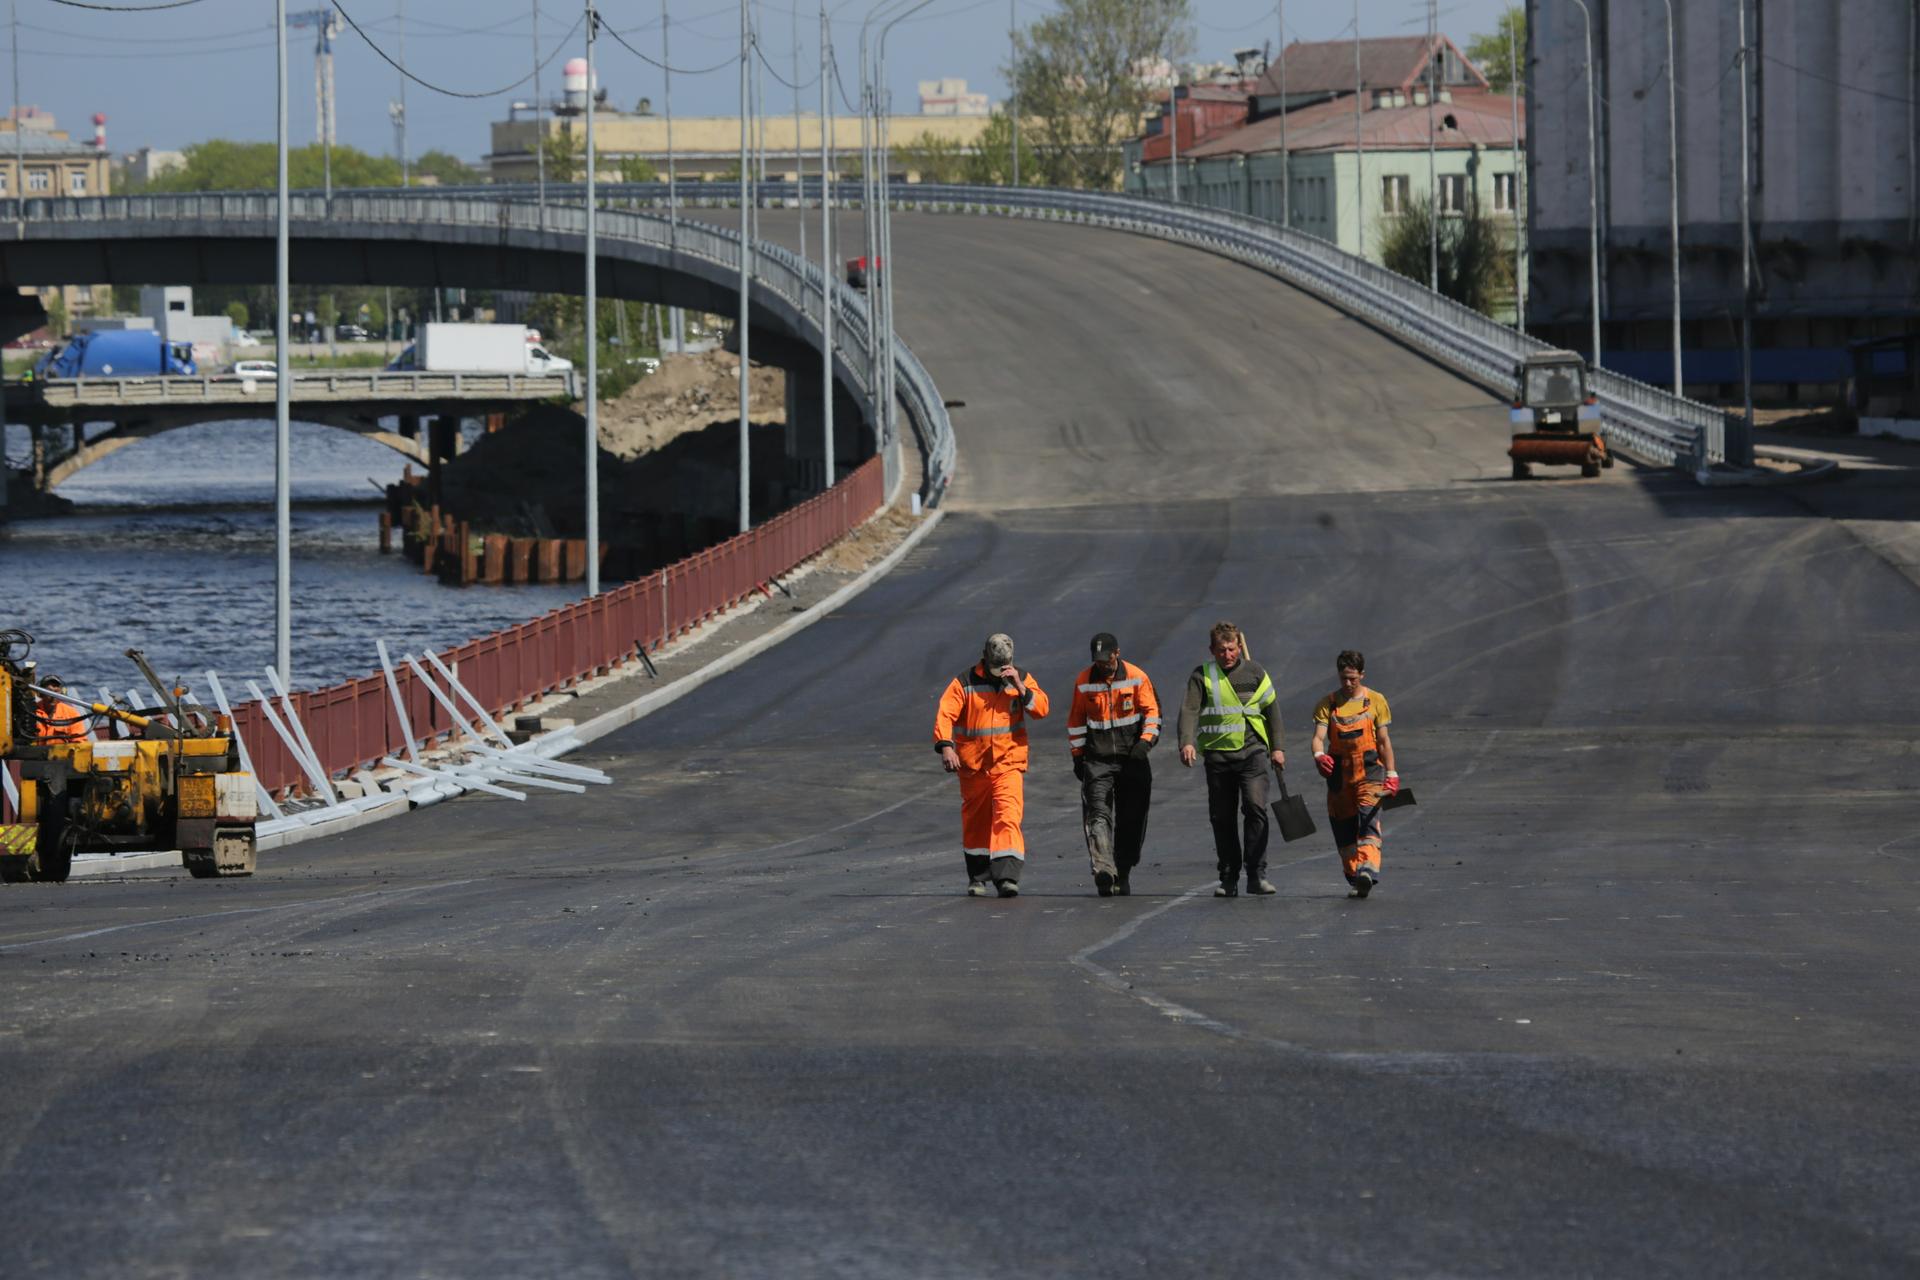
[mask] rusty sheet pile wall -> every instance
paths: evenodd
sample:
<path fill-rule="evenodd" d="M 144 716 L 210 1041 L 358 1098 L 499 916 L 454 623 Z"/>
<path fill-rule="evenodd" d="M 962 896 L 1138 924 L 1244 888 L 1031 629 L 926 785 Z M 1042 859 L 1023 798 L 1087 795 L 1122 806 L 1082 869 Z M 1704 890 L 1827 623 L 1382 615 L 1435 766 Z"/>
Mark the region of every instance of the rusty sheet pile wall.
<path fill-rule="evenodd" d="M 878 510 L 885 496 L 882 460 L 875 456 L 831 489 L 747 531 L 646 577 L 440 653 L 472 694 L 498 715 L 635 659 L 638 650 L 654 650 L 734 605 L 835 542 Z M 316 753 L 330 775 L 377 763 L 384 756 L 405 753 L 405 743 L 383 674 L 292 695 Z M 235 707 L 235 719 L 262 783 L 275 793 L 304 785 L 304 776 L 255 701 Z M 448 715 L 406 665 L 396 660 L 396 678 L 416 740 L 429 739 L 456 731 Z"/>

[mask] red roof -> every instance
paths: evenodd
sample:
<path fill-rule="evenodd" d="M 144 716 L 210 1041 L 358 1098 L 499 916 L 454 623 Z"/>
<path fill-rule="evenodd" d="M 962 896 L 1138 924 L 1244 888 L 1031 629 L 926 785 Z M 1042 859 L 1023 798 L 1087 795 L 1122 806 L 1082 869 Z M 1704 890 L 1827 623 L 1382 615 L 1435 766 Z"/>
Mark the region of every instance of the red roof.
<path fill-rule="evenodd" d="M 1288 96 L 1333 92 L 1351 94 L 1356 81 L 1353 40 L 1288 44 L 1283 53 Z M 1365 88 L 1411 90 L 1415 81 L 1425 76 L 1429 41 L 1426 35 L 1360 39 L 1359 78 Z M 1271 97 L 1280 95 L 1278 66 L 1265 72 L 1255 90 L 1259 95 Z M 1487 86 L 1485 78 L 1446 36 L 1436 36 L 1434 44 L 1450 47 L 1480 86 Z"/>
<path fill-rule="evenodd" d="M 1211 156 L 1276 152 L 1280 149 L 1281 123 L 1284 117 L 1288 153 L 1352 150 L 1356 141 L 1352 94 L 1342 98 L 1303 107 L 1283 116 L 1276 114 L 1183 151 L 1183 156 L 1198 160 Z M 1513 148 L 1512 98 L 1481 91 L 1456 91 L 1451 102 L 1441 101 L 1433 104 L 1434 141 L 1439 149 L 1457 149 L 1475 145 L 1495 149 Z M 1424 149 L 1428 144 L 1429 115 L 1427 105 L 1371 109 L 1360 112 L 1359 132 L 1367 150 Z M 1520 107 L 1521 139 L 1525 136 L 1525 102 Z"/>

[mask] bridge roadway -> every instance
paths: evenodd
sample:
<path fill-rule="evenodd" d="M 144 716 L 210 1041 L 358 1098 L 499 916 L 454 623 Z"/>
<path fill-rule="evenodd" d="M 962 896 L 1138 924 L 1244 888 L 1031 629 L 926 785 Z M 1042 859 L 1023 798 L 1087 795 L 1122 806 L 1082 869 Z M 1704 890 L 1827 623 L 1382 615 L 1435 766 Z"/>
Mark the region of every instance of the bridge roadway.
<path fill-rule="evenodd" d="M 149 877 L 4 895 L 0 1163 L 19 1194 L 0 1252 L 6 1275 L 1114 1276 L 1343 1275 L 1913 1276 L 1920 1261 L 1915 782 L 1920 685 L 1907 676 L 1920 592 L 1854 532 L 1914 505 L 1910 471 L 1807 491 L 1715 491 L 1623 467 L 1596 481 L 1504 482 L 1500 406 L 1318 302 L 1194 250 L 1059 225 L 901 217 L 901 327 L 959 409 L 962 457 L 949 517 L 890 577 L 832 618 L 592 752 L 619 780 L 585 797 L 462 801 L 271 859 L 253 881 L 202 886 Z M 1271 851 L 1277 899 L 1214 901 L 1201 780 L 1160 749 L 1150 847 L 1131 899 L 1091 895 L 1060 721 L 1088 634 L 1109 627 L 1173 700 L 1217 617 L 1240 621 L 1280 688 L 1299 781 L 1308 709 L 1341 646 L 1366 649 L 1418 807 L 1389 815 L 1386 881 L 1370 901 L 1348 901 L 1325 835 Z M 990 630 L 1007 629 L 1055 701 L 1028 783 L 1030 865 L 1018 901 L 962 897 L 955 794 L 926 746 L 935 695 Z"/>

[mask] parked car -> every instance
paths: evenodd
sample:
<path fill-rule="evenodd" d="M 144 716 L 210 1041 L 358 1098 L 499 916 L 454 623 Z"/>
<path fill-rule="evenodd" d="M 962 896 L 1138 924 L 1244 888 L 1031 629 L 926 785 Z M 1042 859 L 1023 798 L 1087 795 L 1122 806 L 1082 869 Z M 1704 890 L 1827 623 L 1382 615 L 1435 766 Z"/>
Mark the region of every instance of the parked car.
<path fill-rule="evenodd" d="M 344 324 L 337 326 L 336 333 L 340 340 L 358 342 L 364 342 L 369 340 L 369 331 L 358 324 Z"/>
<path fill-rule="evenodd" d="M 277 379 L 277 363 L 272 360 L 256 360 L 242 360 L 235 363 L 232 372 L 234 376 L 246 378 L 262 378 Z"/>

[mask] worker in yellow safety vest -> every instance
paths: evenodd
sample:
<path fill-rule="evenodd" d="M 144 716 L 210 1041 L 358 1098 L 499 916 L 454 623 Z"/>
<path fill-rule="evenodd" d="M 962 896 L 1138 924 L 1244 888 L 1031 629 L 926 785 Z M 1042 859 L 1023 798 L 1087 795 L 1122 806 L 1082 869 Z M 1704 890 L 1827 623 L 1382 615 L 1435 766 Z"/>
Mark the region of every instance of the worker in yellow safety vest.
<path fill-rule="evenodd" d="M 1269 832 L 1268 769 L 1284 767 L 1283 732 L 1277 699 L 1268 673 L 1251 659 L 1244 634 L 1232 622 L 1217 622 L 1210 630 L 1211 660 L 1195 669 L 1189 679 L 1178 722 L 1181 761 L 1189 767 L 1203 757 L 1208 793 L 1208 807 L 1220 882 L 1215 897 L 1239 897 L 1239 878 L 1244 869 L 1249 895 L 1271 895 L 1277 890 L 1264 876 Z"/>

